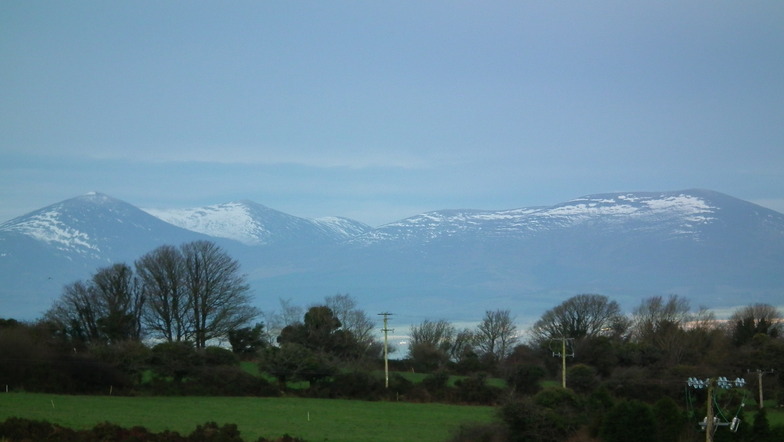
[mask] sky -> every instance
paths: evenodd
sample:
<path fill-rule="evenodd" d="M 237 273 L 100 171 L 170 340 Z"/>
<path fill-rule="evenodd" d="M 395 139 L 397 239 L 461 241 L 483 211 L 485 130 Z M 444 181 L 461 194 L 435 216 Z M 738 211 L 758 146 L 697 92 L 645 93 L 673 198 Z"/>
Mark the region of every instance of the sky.
<path fill-rule="evenodd" d="M 784 1 L 765 1 L 328 1 L 68 1 L 6 0 L 0 3 L 0 222 L 94 190 L 143 208 L 186 208 L 246 199 L 300 217 L 344 216 L 377 226 L 427 211 L 451 208 L 504 209 L 555 204 L 588 194 L 622 191 L 665 191 L 698 188 L 720 191 L 784 213 Z"/>

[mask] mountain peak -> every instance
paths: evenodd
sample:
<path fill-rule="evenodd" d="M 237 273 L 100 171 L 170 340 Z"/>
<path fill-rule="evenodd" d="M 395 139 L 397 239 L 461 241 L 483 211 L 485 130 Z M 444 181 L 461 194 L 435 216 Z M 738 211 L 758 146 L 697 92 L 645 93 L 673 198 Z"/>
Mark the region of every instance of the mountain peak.
<path fill-rule="evenodd" d="M 304 301 L 317 293 L 352 292 L 364 297 L 374 308 L 387 309 L 392 301 L 397 308 L 423 309 L 450 306 L 451 314 L 463 315 L 489 308 L 490 299 L 530 312 L 550 297 L 585 292 L 606 294 L 629 306 L 652 294 L 678 293 L 713 307 L 737 305 L 752 297 L 761 302 L 778 299 L 784 284 L 784 215 L 718 192 L 695 189 L 669 192 L 619 192 L 587 195 L 554 205 L 502 210 L 451 209 L 427 212 L 376 228 L 342 217 L 307 219 L 289 215 L 247 200 L 185 210 L 145 211 L 96 191 L 52 205 L 0 225 L 0 301 L 0 306 L 7 312 L 28 298 L 33 309 L 50 300 L 60 286 L 111 262 L 132 261 L 163 244 L 176 245 L 203 238 L 222 243 L 241 263 L 260 293 L 285 293 Z"/>

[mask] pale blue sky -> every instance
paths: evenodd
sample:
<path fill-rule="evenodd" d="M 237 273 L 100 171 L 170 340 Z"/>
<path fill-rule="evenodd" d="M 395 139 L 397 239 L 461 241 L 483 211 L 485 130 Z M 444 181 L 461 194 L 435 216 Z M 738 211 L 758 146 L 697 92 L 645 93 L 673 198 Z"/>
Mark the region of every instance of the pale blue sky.
<path fill-rule="evenodd" d="M 141 207 L 187 207 L 248 199 L 300 217 L 348 216 L 375 226 L 425 211 L 447 208 L 498 209 L 553 204 L 589 193 L 704 188 L 720 191 L 784 212 L 784 2 L 780 1 L 350 1 L 4 1 L 0 10 L 0 222 L 87 191 L 100 191 Z"/>

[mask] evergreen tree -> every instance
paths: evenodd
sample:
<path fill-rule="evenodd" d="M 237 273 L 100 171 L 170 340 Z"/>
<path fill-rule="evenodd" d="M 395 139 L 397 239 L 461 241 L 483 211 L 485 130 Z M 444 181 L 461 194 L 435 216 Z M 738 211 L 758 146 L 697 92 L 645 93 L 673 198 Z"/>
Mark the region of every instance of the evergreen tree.
<path fill-rule="evenodd" d="M 771 433 L 766 411 L 763 407 L 756 412 L 754 419 L 749 440 L 753 442 L 773 442 L 771 439 Z"/>
<path fill-rule="evenodd" d="M 602 442 L 655 442 L 659 441 L 657 429 L 657 422 L 651 407 L 641 401 L 633 400 L 618 402 L 608 413 L 605 418 L 600 434 Z"/>
<path fill-rule="evenodd" d="M 658 439 L 661 442 L 666 442 L 677 441 L 680 435 L 683 431 L 686 423 L 686 419 L 685 415 L 672 398 L 668 397 L 663 397 L 654 404 L 653 408 L 653 412 L 657 422 L 659 430 Z"/>

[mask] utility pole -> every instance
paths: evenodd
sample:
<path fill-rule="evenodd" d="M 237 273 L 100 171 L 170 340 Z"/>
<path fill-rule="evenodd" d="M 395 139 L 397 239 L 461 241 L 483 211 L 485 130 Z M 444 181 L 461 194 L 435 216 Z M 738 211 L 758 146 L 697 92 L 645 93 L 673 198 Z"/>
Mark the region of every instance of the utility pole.
<path fill-rule="evenodd" d="M 714 419 L 715 419 L 713 407 L 713 397 L 714 391 L 715 379 L 707 379 L 707 396 L 706 415 L 705 422 L 706 442 L 713 442 L 714 438 L 715 428 L 716 430 Z"/>
<path fill-rule="evenodd" d="M 562 387 L 566 388 L 566 356 L 574 357 L 574 352 L 567 354 L 567 341 L 573 341 L 573 338 L 560 337 L 562 338 L 556 338 L 555 340 L 561 340 L 561 347 L 560 352 L 553 351 L 553 356 L 560 356 L 562 360 Z"/>
<path fill-rule="evenodd" d="M 389 388 L 389 379 L 388 356 L 388 332 L 395 330 L 388 328 L 388 317 L 392 315 L 392 313 L 384 312 L 377 315 L 383 316 L 384 325 L 382 330 L 384 333 L 384 357 L 385 379 L 385 388 Z"/>
<path fill-rule="evenodd" d="M 765 371 L 757 368 L 756 372 L 758 377 L 758 395 L 759 393 L 758 407 L 760 410 L 764 408 L 763 397 L 763 389 L 762 376 L 765 374 L 771 374 L 775 372 L 774 370 L 769 370 Z M 751 372 L 751 369 L 746 371 Z"/>
<path fill-rule="evenodd" d="M 698 389 L 707 388 L 706 411 L 706 416 L 700 426 L 702 426 L 706 434 L 706 442 L 713 442 L 716 429 L 720 426 L 728 426 L 731 432 L 736 432 L 741 421 L 735 416 L 731 422 L 721 422 L 716 418 L 713 410 L 715 389 L 717 387 L 727 389 L 734 387 L 741 387 L 745 385 L 745 380 L 741 378 L 737 378 L 733 382 L 724 377 L 717 378 L 710 378 L 703 380 L 695 378 L 688 378 L 687 382 L 688 386 Z"/>

